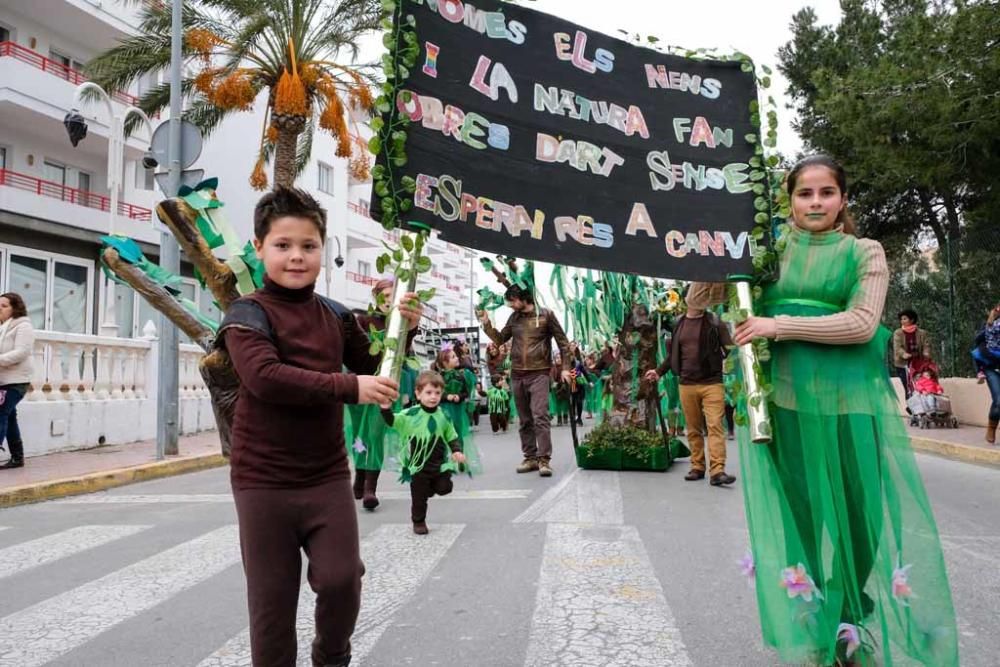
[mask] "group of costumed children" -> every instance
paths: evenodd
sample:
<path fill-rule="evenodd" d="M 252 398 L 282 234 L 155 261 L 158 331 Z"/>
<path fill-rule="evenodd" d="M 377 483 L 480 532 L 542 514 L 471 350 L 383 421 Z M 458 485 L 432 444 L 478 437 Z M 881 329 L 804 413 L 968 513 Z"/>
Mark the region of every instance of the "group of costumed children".
<path fill-rule="evenodd" d="M 377 405 L 348 405 L 345 417 L 345 440 L 355 467 L 354 496 L 366 510 L 374 511 L 380 503 L 377 496 L 378 480 L 383 469 L 399 472 L 399 481 L 410 484 L 413 531 L 420 535 L 428 534 L 426 515 L 429 497 L 444 496 L 452 492 L 451 474 L 456 473 L 476 474 L 482 469 L 472 436 L 471 424 L 475 403 L 475 373 L 462 363 L 452 346 L 446 345 L 439 352 L 431 370 L 419 373 L 405 363 L 400 380 L 399 396 L 390 408 Z M 373 336 L 385 331 L 394 282 L 388 279 L 377 281 L 372 291 L 375 303 L 369 313 L 358 315 L 359 324 Z M 413 330 L 408 341 L 407 354 L 411 353 Z"/>

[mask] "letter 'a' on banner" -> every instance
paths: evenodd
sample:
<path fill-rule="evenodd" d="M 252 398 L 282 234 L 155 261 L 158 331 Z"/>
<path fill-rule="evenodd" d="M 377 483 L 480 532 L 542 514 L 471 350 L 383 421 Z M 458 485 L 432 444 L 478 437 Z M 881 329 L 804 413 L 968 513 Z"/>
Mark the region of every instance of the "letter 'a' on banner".
<path fill-rule="evenodd" d="M 491 0 L 397 0 L 396 19 L 414 27 L 419 56 L 374 124 L 387 139 L 400 118 L 408 118 L 405 160 L 390 160 L 380 150 L 376 168 L 397 192 L 416 189 L 400 209 L 405 220 L 431 225 L 447 241 L 486 252 L 594 269 L 685 280 L 724 281 L 728 276 L 753 274 L 755 198 L 764 193 L 766 178 L 750 166 L 753 156 L 760 156 L 750 106 L 758 97 L 753 71 L 738 60 L 727 61 L 686 58 L 641 47 L 530 9 Z M 388 185 L 377 178 L 372 199 L 373 218 L 381 219 Z M 399 74 L 399 64 L 388 63 L 386 69 Z"/>

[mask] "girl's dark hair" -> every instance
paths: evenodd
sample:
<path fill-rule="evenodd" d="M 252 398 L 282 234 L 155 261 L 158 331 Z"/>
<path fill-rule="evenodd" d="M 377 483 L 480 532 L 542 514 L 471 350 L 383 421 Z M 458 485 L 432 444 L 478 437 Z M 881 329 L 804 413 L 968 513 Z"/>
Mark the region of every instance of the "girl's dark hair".
<path fill-rule="evenodd" d="M 447 370 L 444 365 L 447 358 L 448 354 L 456 351 L 452 348 L 441 350 L 437 353 L 433 366 L 433 370 L 440 372 Z"/>
<path fill-rule="evenodd" d="M 786 178 L 786 190 L 791 198 L 795 189 L 798 178 L 805 169 L 812 167 L 824 167 L 831 171 L 842 194 L 846 197 L 848 192 L 846 172 L 841 164 L 828 155 L 824 154 L 814 154 L 798 161 L 789 172 Z M 856 235 L 856 228 L 855 221 L 846 206 L 839 213 L 836 222 L 843 226 L 844 233 Z"/>
<path fill-rule="evenodd" d="M 25 317 L 27 316 L 27 309 L 23 299 L 19 294 L 11 292 L 0 294 L 0 298 L 6 298 L 9 302 L 12 308 L 12 318 Z"/>
<path fill-rule="evenodd" d="M 908 317 L 913 324 L 916 324 L 919 320 L 918 315 L 915 310 L 911 309 L 904 309 L 897 314 L 897 320 L 901 319 L 904 316 Z"/>
<path fill-rule="evenodd" d="M 327 212 L 309 193 L 302 189 L 277 186 L 274 190 L 262 196 L 256 205 L 254 213 L 254 235 L 257 240 L 262 241 L 268 235 L 274 220 L 283 217 L 296 217 L 308 219 L 316 225 L 324 244 L 326 239 L 327 219 Z"/>

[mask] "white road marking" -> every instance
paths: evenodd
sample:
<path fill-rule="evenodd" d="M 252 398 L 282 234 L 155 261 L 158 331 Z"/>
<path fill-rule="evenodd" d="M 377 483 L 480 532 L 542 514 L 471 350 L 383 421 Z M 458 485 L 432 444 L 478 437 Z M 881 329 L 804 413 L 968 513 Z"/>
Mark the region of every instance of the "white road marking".
<path fill-rule="evenodd" d="M 599 471 L 577 470 L 562 482 L 548 491 L 540 499 L 513 521 L 517 523 L 536 522 L 559 523 L 575 523 L 609 525 L 620 525 L 624 523 L 624 514 L 619 473 L 611 471 Z"/>
<path fill-rule="evenodd" d="M 543 559 L 525 667 L 677 667 L 693 665 L 637 530 L 630 526 L 585 526 L 550 523 L 547 528 Z"/>
<path fill-rule="evenodd" d="M 0 550 L 0 579 L 14 575 L 61 559 L 92 548 L 138 533 L 151 527 L 143 525 L 87 525 L 75 527 L 58 533 L 25 542 Z"/>
<path fill-rule="evenodd" d="M 171 548 L 98 579 L 0 619 L 0 667 L 33 667 L 43 665 L 67 653 L 120 623 L 153 607 L 239 562 L 238 533 L 235 525 L 228 525 Z"/>
<path fill-rule="evenodd" d="M 362 604 L 352 643 L 352 665 L 360 665 L 382 635 L 392 622 L 394 614 L 406 603 L 451 547 L 463 529 L 464 525 L 432 525 L 428 536 L 414 536 L 411 524 L 388 524 L 382 526 L 361 541 L 361 553 L 367 570 L 362 584 Z M 301 588 L 297 616 L 298 654 L 297 665 L 311 667 L 310 651 L 314 632 L 315 595 L 307 583 Z M 242 632 L 200 663 L 197 667 L 251 667 L 249 629 Z"/>
<path fill-rule="evenodd" d="M 168 504 L 172 503 L 183 504 L 233 504 L 232 494 L 164 494 L 160 495 L 146 494 L 92 494 L 51 501 L 56 504 L 89 505 L 96 504 Z M 463 500 L 512 500 L 528 498 L 532 491 L 528 489 L 497 489 L 493 490 L 457 490 L 446 496 L 436 497 L 434 502 Z M 410 500 L 409 490 L 394 490 L 378 492 L 379 499 L 392 500 Z"/>

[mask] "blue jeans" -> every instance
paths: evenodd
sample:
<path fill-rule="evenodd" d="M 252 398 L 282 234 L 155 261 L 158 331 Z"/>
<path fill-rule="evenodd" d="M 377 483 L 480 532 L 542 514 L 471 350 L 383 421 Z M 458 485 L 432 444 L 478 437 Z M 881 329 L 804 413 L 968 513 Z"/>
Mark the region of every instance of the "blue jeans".
<path fill-rule="evenodd" d="M 992 401 L 988 417 L 990 421 L 1000 421 L 1000 368 L 989 368 L 984 370 Z"/>
<path fill-rule="evenodd" d="M 6 396 L 3 404 L 0 404 L 0 446 L 5 440 L 9 443 L 16 445 L 21 445 L 22 441 L 17 419 L 16 406 L 25 395 L 20 389 L 16 389 L 9 385 L 4 386 L 0 386 L 0 390 L 6 391 Z"/>

